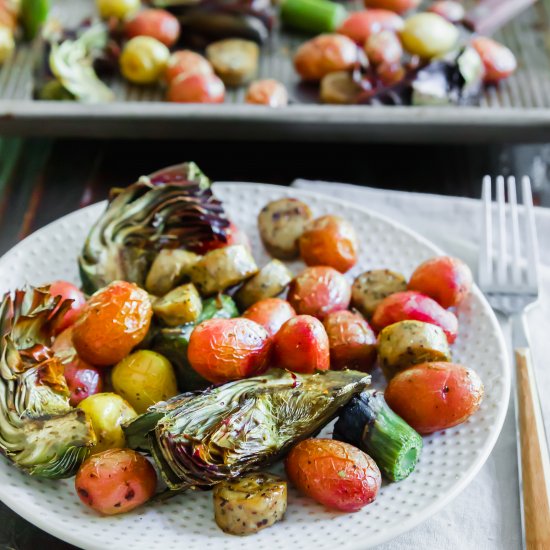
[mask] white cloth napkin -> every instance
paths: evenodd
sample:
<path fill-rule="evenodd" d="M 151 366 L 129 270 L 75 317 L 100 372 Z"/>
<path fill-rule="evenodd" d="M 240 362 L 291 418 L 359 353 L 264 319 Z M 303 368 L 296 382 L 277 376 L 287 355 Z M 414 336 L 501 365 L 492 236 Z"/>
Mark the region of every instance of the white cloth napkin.
<path fill-rule="evenodd" d="M 380 546 L 380 550 L 518 550 L 521 546 L 521 539 L 515 432 L 513 409 L 511 406 L 501 435 L 489 459 L 477 476 L 463 492 L 443 510 L 420 526 L 386 544 Z M 475 272 L 477 264 L 477 245 L 481 231 L 481 204 L 479 200 L 415 193 L 381 190 L 345 184 L 315 181 L 296 180 L 293 186 L 326 194 L 361 205 L 403 223 L 429 239 L 448 253 L 466 260 Z M 546 425 L 550 427 L 550 400 L 544 398 L 550 388 L 550 371 L 547 367 L 547 359 L 550 354 L 550 209 L 537 208 L 536 217 L 542 267 L 541 304 L 529 313 L 528 322 L 539 390 L 543 400 L 543 409 Z M 508 327 L 503 324 L 503 329 L 508 336 Z"/>

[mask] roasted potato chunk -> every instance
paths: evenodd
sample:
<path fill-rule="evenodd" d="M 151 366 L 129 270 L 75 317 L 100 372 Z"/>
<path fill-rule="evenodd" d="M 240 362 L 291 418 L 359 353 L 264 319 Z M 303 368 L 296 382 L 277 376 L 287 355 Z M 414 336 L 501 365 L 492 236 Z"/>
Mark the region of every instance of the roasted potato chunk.
<path fill-rule="evenodd" d="M 192 267 L 200 260 L 201 256 L 185 250 L 173 250 L 165 249 L 160 251 L 152 264 L 146 279 L 145 286 L 146 290 L 150 293 L 157 296 L 163 296 L 180 283 L 185 277 L 189 275 Z"/>
<path fill-rule="evenodd" d="M 263 299 L 275 297 L 282 293 L 294 276 L 284 263 L 278 260 L 272 260 L 267 264 L 254 276 L 245 283 L 235 296 L 237 303 L 242 310 L 246 309 L 255 303 Z"/>
<path fill-rule="evenodd" d="M 238 39 L 226 39 L 210 44 L 206 50 L 206 56 L 213 67 L 216 73 L 227 86 L 239 86 L 251 80 L 257 74 L 259 54 L 259 48 L 256 43 L 248 40 Z"/>
<path fill-rule="evenodd" d="M 407 283 L 404 276 L 388 269 L 376 269 L 367 271 L 359 275 L 355 280 L 352 286 L 352 294 L 351 305 L 366 317 L 371 319 L 377 306 L 383 299 L 392 294 L 407 290 Z"/>
<path fill-rule="evenodd" d="M 202 311 L 202 302 L 199 294 L 195 286 L 191 283 L 175 288 L 163 297 L 155 301 L 153 305 L 153 312 L 158 317 L 168 326 L 176 326 L 197 321 Z"/>
<path fill-rule="evenodd" d="M 287 506 L 287 485 L 285 481 L 273 475 L 258 473 L 253 473 L 236 479 L 223 482 L 215 486 L 213 493 L 215 518 L 217 525 L 226 533 L 237 535 L 245 535 L 252 534 L 272 525 L 283 517 Z"/>
<path fill-rule="evenodd" d="M 303 202 L 293 198 L 283 198 L 269 203 L 262 209 L 258 217 L 259 232 L 264 245 L 270 254 L 276 258 L 286 260 L 298 257 L 299 253 L 299 245 L 298 241 L 304 230 L 306 223 L 314 217 L 309 207 Z"/>
<path fill-rule="evenodd" d="M 243 245 L 235 245 L 213 250 L 209 252 L 198 262 L 193 267 L 191 273 L 192 282 L 196 285 L 202 295 L 206 296 L 218 293 L 247 279 L 256 274 L 258 270 L 256 263 L 249 250 Z"/>
<path fill-rule="evenodd" d="M 445 334 L 441 328 L 435 325 L 418 321 L 411 321 L 407 320 L 395 323 L 386 327 L 380 332 L 378 342 L 378 355 L 380 366 L 387 380 L 391 379 L 397 373 L 413 365 L 437 361 L 451 361 L 451 354 Z"/>

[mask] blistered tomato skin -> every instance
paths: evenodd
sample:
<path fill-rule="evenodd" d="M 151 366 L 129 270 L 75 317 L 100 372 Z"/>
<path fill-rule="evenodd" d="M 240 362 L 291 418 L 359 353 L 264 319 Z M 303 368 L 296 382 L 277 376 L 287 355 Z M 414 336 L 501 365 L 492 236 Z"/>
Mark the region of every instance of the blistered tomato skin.
<path fill-rule="evenodd" d="M 381 474 L 374 460 L 365 453 L 351 445 L 340 441 L 325 439 L 306 439 L 295 446 L 290 452 L 285 462 L 285 467 L 287 475 L 293 484 L 303 493 L 329 508 L 347 512 L 356 512 L 375 500 L 381 485 Z"/>
<path fill-rule="evenodd" d="M 373 365 L 376 355 L 376 336 L 373 330 L 361 315 L 344 310 L 328 314 L 323 323 L 328 335 L 330 351 L 330 361 L 332 369 L 342 369 L 346 368 L 363 371 L 368 371 Z"/>
<path fill-rule="evenodd" d="M 381 9 L 370 9 L 351 13 L 338 30 L 339 33 L 347 36 L 359 45 L 363 46 L 371 35 L 378 33 L 384 30 L 388 30 L 396 32 L 401 30 L 404 25 L 403 19 L 393 11 Z"/>
<path fill-rule="evenodd" d="M 288 320 L 280 329 L 274 337 L 273 350 L 273 360 L 274 366 L 305 374 L 309 374 L 330 368 L 329 341 L 323 325 L 318 319 L 308 315 L 299 315 Z"/>
<path fill-rule="evenodd" d="M 181 50 L 173 53 L 170 57 L 165 74 L 165 79 L 169 85 L 177 77 L 181 74 L 186 73 L 213 74 L 213 68 L 207 59 L 201 55 L 191 50 Z"/>
<path fill-rule="evenodd" d="M 422 434 L 428 434 L 455 426 L 465 421 L 479 409 L 484 393 L 483 383 L 475 371 L 458 364 L 443 362 L 434 362 L 417 365 L 396 374 L 390 381 L 385 391 L 385 398 L 389 406 L 418 432 Z"/>
<path fill-rule="evenodd" d="M 113 365 L 123 359 L 138 344 L 143 340 L 147 333 L 150 325 L 152 314 L 152 307 L 148 293 L 134 284 L 123 281 L 116 281 L 95 293 L 89 300 L 73 330 L 73 343 L 78 354 L 83 360 L 97 366 Z"/>
<path fill-rule="evenodd" d="M 55 328 L 55 334 L 59 334 L 75 323 L 82 311 L 86 303 L 86 299 L 82 291 L 72 283 L 65 281 L 59 280 L 50 284 L 50 294 L 53 296 L 60 296 L 65 300 L 73 300 L 70 308 Z"/>
<path fill-rule="evenodd" d="M 223 103 L 225 96 L 225 86 L 219 77 L 214 74 L 194 73 L 182 73 L 173 79 L 168 89 L 167 96 L 167 100 L 171 102 L 182 103 Z"/>
<path fill-rule="evenodd" d="M 515 57 L 511 50 L 502 44 L 487 37 L 477 37 L 472 40 L 472 46 L 476 49 L 482 60 L 485 69 L 484 82 L 489 83 L 495 83 L 510 76 L 517 69 L 517 62 Z"/>
<path fill-rule="evenodd" d="M 444 309 L 433 299 L 418 292 L 412 291 L 406 291 L 393 294 L 384 299 L 377 307 L 373 316 L 372 321 L 374 326 L 377 330 L 381 330 L 385 327 L 397 322 L 407 320 L 414 320 L 433 324 L 438 326 L 444 331 L 448 341 L 451 345 L 455 341 L 458 333 L 458 321 L 455 315 L 451 312 Z"/>
<path fill-rule="evenodd" d="M 212 319 L 205 321 L 196 327 L 191 334 L 188 350 L 188 359 L 192 367 L 203 377 L 213 383 L 218 384 L 240 379 L 260 374 L 267 369 L 270 356 L 271 341 L 268 332 L 260 325 L 248 319 L 240 318 L 232 319 Z"/>
<path fill-rule="evenodd" d="M 131 39 L 137 36 L 149 36 L 156 39 L 167 47 L 171 47 L 177 42 L 180 32 L 180 26 L 179 22 L 175 16 L 165 10 L 159 9 L 147 9 L 140 12 L 127 22 L 125 28 L 126 36 Z"/>
<path fill-rule="evenodd" d="M 357 263 L 358 240 L 354 229 L 351 224 L 339 216 L 327 215 L 311 221 L 306 227 L 299 241 L 300 255 L 307 266 L 330 266 L 343 273 L 347 271 Z"/>
<path fill-rule="evenodd" d="M 288 293 L 288 300 L 298 314 L 311 315 L 322 320 L 331 312 L 348 309 L 351 298 L 351 286 L 344 276 L 332 267 L 322 266 L 308 267 L 290 283 Z"/>
<path fill-rule="evenodd" d="M 243 317 L 251 320 L 263 326 L 271 336 L 275 335 L 284 323 L 291 318 L 297 316 L 294 308 L 285 300 L 278 298 L 267 298 L 257 302 L 250 307 L 243 313 Z"/>
<path fill-rule="evenodd" d="M 454 307 L 458 306 L 471 291 L 473 280 L 472 274 L 470 269 L 461 259 L 445 256 L 430 259 L 418 266 L 411 276 L 408 286 L 409 290 L 414 290 L 422 293 L 434 299 L 444 308 Z"/>
<path fill-rule="evenodd" d="M 141 455 L 135 451 L 128 449 L 117 449 L 103 452 L 92 456 L 83 463 L 75 478 L 75 489 L 81 501 L 87 506 L 104 515 L 114 515 L 127 512 L 147 502 L 155 493 L 157 481 L 156 473 L 152 465 Z"/>

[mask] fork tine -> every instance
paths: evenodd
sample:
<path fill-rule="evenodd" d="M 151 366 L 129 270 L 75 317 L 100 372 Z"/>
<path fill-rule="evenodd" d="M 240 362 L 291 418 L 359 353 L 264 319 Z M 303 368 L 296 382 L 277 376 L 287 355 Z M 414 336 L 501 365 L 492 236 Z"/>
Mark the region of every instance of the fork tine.
<path fill-rule="evenodd" d="M 512 232 L 512 275 L 514 284 L 520 284 L 522 276 L 521 267 L 521 254 L 520 247 L 519 224 L 519 220 L 517 202 L 516 182 L 515 177 L 511 176 L 507 178 L 507 186 L 510 209 Z"/>
<path fill-rule="evenodd" d="M 492 269 L 493 259 L 493 235 L 492 212 L 492 200 L 491 177 L 487 175 L 483 177 L 482 188 L 482 194 L 484 215 L 483 216 L 483 242 L 480 247 L 479 262 L 479 282 L 484 287 L 491 285 L 493 277 Z"/>
<path fill-rule="evenodd" d="M 538 288 L 538 245 L 535 222 L 533 202 L 531 188 L 530 178 L 525 175 L 522 179 L 523 202 L 525 207 L 526 240 L 527 254 L 527 280 L 529 284 L 535 288 Z"/>
<path fill-rule="evenodd" d="M 497 268 L 497 281 L 501 284 L 505 284 L 507 277 L 507 268 L 508 264 L 507 257 L 507 242 L 506 219 L 506 207 L 505 198 L 504 177 L 499 175 L 496 179 L 496 192 L 498 208 L 498 230 L 497 230 L 499 250 L 496 260 Z"/>

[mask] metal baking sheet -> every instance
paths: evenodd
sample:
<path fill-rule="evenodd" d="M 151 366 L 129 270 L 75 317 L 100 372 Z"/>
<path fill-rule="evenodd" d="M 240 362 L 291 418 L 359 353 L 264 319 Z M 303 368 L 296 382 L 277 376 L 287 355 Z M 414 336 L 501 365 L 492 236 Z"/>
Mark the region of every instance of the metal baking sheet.
<path fill-rule="evenodd" d="M 292 67 L 292 53 L 305 38 L 275 31 L 262 51 L 258 77 L 272 77 L 284 82 L 289 89 L 293 104 L 283 109 L 273 109 L 243 104 L 244 89 L 229 90 L 224 105 L 172 104 L 163 101 L 162 89 L 132 86 L 121 79 L 114 79 L 110 84 L 117 97 L 114 103 L 87 105 L 69 102 L 47 102 L 32 100 L 32 65 L 38 53 L 36 46 L 20 46 L 13 58 L 0 69 L 0 135 L 60 135 L 80 137 L 186 138 L 195 139 L 218 139 L 396 141 L 496 142 L 509 141 L 547 141 L 550 137 L 550 0 L 540 0 L 495 36 L 517 53 L 519 67 L 517 73 L 497 88 L 487 89 L 479 107 L 401 107 L 335 106 L 304 102 L 303 96 L 298 93 L 298 79 Z M 54 0 L 53 15 L 67 26 L 73 26 L 94 11 L 93 0 Z"/>

